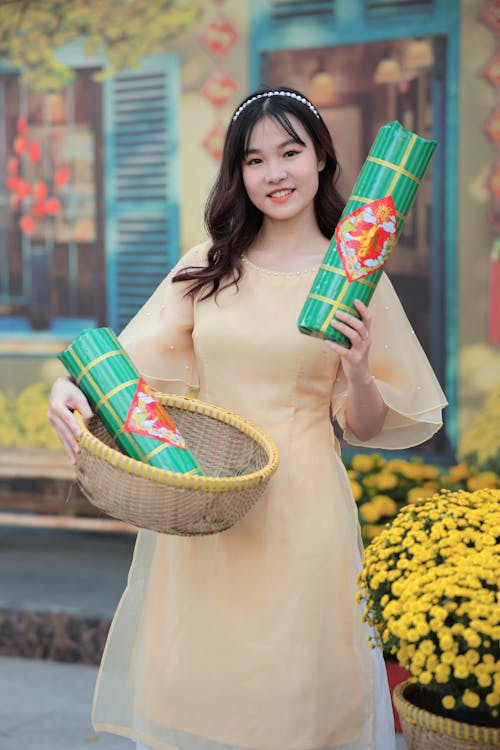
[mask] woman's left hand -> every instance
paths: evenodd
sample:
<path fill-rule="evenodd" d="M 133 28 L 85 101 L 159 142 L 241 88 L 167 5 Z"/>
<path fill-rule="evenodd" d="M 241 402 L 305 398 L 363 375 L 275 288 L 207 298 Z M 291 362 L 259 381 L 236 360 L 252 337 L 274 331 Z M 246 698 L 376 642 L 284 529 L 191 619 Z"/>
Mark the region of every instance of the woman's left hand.
<path fill-rule="evenodd" d="M 325 340 L 328 347 L 340 355 L 343 370 L 348 381 L 355 383 L 367 383 L 372 377 L 369 369 L 368 358 L 371 341 L 370 337 L 371 319 L 367 306 L 361 301 L 357 299 L 353 303 L 360 315 L 361 319 L 343 311 L 337 311 L 335 316 L 331 323 L 332 327 L 347 337 L 351 343 L 351 347 L 347 348 L 333 341 Z"/>

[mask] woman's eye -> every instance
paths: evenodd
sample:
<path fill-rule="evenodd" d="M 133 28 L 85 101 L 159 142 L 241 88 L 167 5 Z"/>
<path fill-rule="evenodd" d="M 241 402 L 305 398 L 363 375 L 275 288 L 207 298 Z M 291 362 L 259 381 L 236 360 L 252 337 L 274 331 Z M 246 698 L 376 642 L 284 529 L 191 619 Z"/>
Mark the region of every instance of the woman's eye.
<path fill-rule="evenodd" d="M 289 150 L 283 155 L 286 157 L 290 157 L 294 156 L 299 153 L 297 150 Z"/>
<path fill-rule="evenodd" d="M 254 157 L 252 158 L 247 160 L 247 165 L 253 165 L 261 163 L 262 160 L 256 157 Z"/>

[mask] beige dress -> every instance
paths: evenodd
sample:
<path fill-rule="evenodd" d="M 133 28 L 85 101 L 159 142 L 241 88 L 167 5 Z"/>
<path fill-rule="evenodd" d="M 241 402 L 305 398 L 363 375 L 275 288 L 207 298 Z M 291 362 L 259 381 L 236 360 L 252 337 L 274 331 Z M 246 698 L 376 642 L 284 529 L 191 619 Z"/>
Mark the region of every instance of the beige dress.
<path fill-rule="evenodd" d="M 199 397 L 250 418 L 277 442 L 280 465 L 263 497 L 241 522 L 225 533 L 199 538 L 180 538 L 140 530 L 126 588 L 113 621 L 96 688 L 93 719 L 96 729 L 122 734 L 156 749 L 215 750 L 246 747 L 255 750 L 373 749 L 374 685 L 373 662 L 355 596 L 360 549 L 356 508 L 330 422 L 330 409 L 344 428 L 346 384 L 339 367 L 339 359 L 322 341 L 300 334 L 295 323 L 313 280 L 315 269 L 299 273 L 269 272 L 244 259 L 244 274 L 238 285 L 202 302 L 183 296 L 185 286 L 166 279 L 121 335 L 122 342 L 150 383 L 162 390 L 179 390 L 178 385 L 199 383 Z M 382 278 L 371 302 L 372 326 L 371 369 L 389 409 L 383 431 L 364 446 L 402 449 L 424 441 L 439 429 L 445 398 L 386 276 Z M 207 246 L 197 246 L 179 264 L 202 264 Z M 361 445 L 346 428 L 344 437 L 353 444 Z"/>

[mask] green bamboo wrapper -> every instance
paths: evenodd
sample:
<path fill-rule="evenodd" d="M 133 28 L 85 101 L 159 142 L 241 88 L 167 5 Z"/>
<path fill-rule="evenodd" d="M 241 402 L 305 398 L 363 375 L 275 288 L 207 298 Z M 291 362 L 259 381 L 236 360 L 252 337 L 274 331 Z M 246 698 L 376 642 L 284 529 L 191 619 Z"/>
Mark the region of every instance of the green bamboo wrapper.
<path fill-rule="evenodd" d="M 118 447 L 126 455 L 159 468 L 184 473 L 200 474 L 204 473 L 195 459 L 188 449 L 176 447 L 156 438 L 124 431 L 123 426 L 126 420 L 137 386 L 140 374 L 115 335 L 110 328 L 85 329 L 67 349 L 57 355 L 75 382 L 85 394 L 92 407 L 115 440 Z"/>
<path fill-rule="evenodd" d="M 421 182 L 437 145 L 436 141 L 420 137 L 404 128 L 399 122 L 395 121 L 381 127 L 358 177 L 352 193 L 342 214 L 341 219 L 367 203 L 388 196 L 392 196 L 398 217 L 397 238 L 400 234 Z M 339 309 L 360 318 L 359 314 L 353 305 L 356 298 L 368 305 L 382 273 L 380 269 L 361 279 L 348 281 L 337 248 L 334 234 L 298 319 L 299 330 L 305 334 L 335 341 L 349 348 L 351 341 L 329 324 Z"/>

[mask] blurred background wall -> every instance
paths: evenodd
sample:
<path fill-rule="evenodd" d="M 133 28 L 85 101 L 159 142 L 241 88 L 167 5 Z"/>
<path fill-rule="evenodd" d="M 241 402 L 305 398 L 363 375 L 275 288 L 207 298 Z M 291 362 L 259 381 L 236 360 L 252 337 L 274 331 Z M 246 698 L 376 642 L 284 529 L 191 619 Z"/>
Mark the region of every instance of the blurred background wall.
<path fill-rule="evenodd" d="M 304 92 L 318 107 L 331 130 L 342 167 L 341 187 L 347 197 L 379 127 L 392 119 L 439 143 L 434 161 L 387 269 L 450 401 L 444 431 L 423 449 L 428 458 L 446 462 L 478 452 L 481 463 L 495 460 L 500 447 L 500 108 L 499 4 L 494 0 L 161 0 L 157 1 L 45 0 L 41 2 L 5 2 L 0 8 L 0 210 L 0 465 L 29 467 L 52 461 L 55 467 L 65 463 L 55 436 L 45 417 L 50 384 L 62 370 L 54 357 L 86 326 L 109 325 L 119 332 L 183 252 L 204 238 L 203 204 L 217 171 L 226 123 L 238 102 L 259 85 L 294 86 Z"/>

